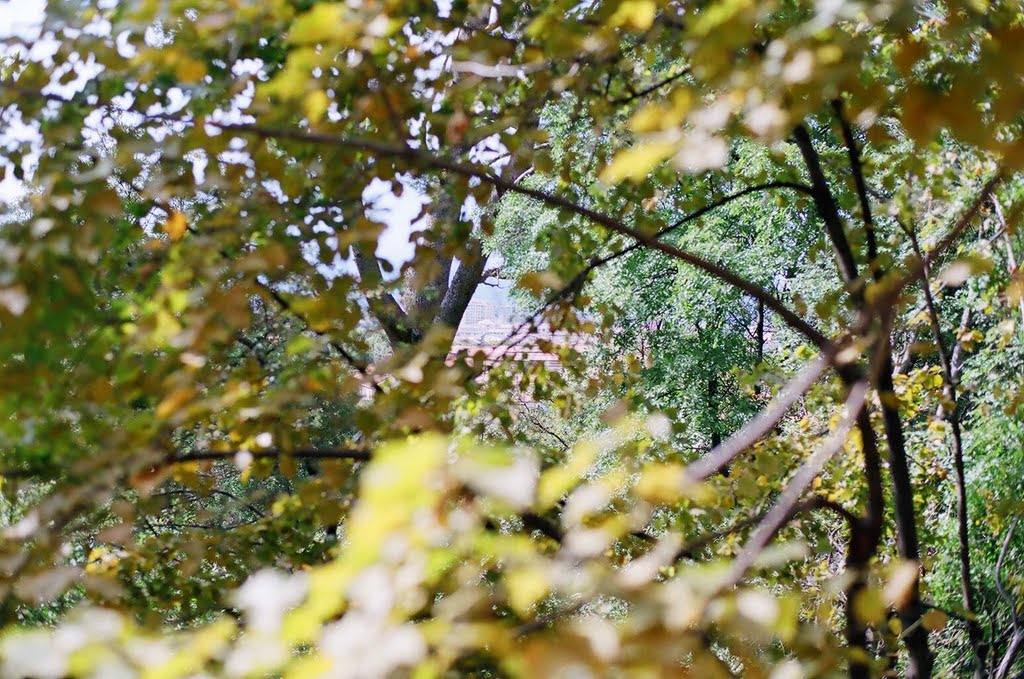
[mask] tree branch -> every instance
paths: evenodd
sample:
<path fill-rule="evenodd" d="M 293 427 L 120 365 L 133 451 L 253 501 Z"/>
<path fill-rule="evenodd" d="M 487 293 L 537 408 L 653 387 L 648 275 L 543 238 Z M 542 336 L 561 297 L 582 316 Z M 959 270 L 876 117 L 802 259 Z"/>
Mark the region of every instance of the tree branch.
<path fill-rule="evenodd" d="M 858 277 L 856 263 L 842 224 L 840 213 L 820 164 L 819 156 L 805 126 L 799 124 L 794 130 L 794 138 L 803 158 L 811 179 L 812 195 L 818 212 L 825 224 L 841 276 L 846 286 L 851 286 Z"/>
<path fill-rule="evenodd" d="M 844 445 L 861 412 L 864 408 L 868 385 L 863 380 L 853 385 L 845 402 L 843 417 L 830 436 L 793 476 L 780 496 L 741 551 L 734 560 L 727 576 L 720 586 L 720 590 L 726 590 L 736 585 L 743 577 L 775 535 L 792 514 L 800 498 L 825 465 Z"/>
<path fill-rule="evenodd" d="M 621 106 L 626 105 L 640 98 L 642 98 L 679 79 L 690 73 L 691 68 L 684 68 L 679 72 L 640 90 L 631 92 L 629 95 L 611 100 L 610 104 L 614 106 Z"/>
<path fill-rule="evenodd" d="M 500 191 L 517 193 L 579 216 L 619 234 L 628 236 L 640 244 L 685 262 L 741 290 L 764 304 L 819 348 L 828 346 L 828 339 L 767 291 L 730 270 L 676 246 L 659 241 L 657 236 L 631 227 L 619 220 L 581 205 L 563 196 L 520 185 L 487 169 L 435 155 L 420 149 L 362 138 L 266 127 L 243 123 L 215 123 L 207 121 L 207 125 L 264 138 L 331 145 L 372 153 L 382 156 L 403 158 L 415 164 L 481 180 L 493 186 Z"/>
<path fill-rule="evenodd" d="M 780 392 L 767 406 L 724 442 L 704 456 L 687 466 L 686 471 L 687 477 L 697 481 L 705 479 L 720 471 L 772 429 L 785 414 L 791 405 L 797 401 L 820 377 L 829 368 L 829 362 L 823 357 L 818 357 L 807 364 Z"/>
<path fill-rule="evenodd" d="M 965 609 L 972 613 L 977 612 L 971 575 L 970 554 L 968 504 L 966 489 L 964 457 L 960 417 L 957 399 L 956 381 L 951 357 L 942 334 L 940 321 L 930 289 L 930 266 L 925 262 L 921 284 L 927 311 L 943 374 L 943 397 L 951 406 L 948 410 L 945 403 L 940 405 L 938 415 L 949 422 L 951 429 L 955 488 L 957 499 L 958 555 L 961 583 L 961 595 Z M 974 654 L 976 679 L 985 679 L 985 655 L 984 634 L 977 620 L 968 619 L 967 623 L 968 637 Z M 912 229 L 907 232 L 915 254 L 924 261 L 916 232 Z"/>
<path fill-rule="evenodd" d="M 201 450 L 178 456 L 170 456 L 164 461 L 169 464 L 177 464 L 200 461 L 225 461 L 232 460 L 236 455 L 249 453 L 254 459 L 291 457 L 305 459 L 366 461 L 371 459 L 371 451 L 360 447 L 324 449 L 301 448 L 288 450 L 273 448 L 247 451 L 243 450 L 221 451 Z"/>
<path fill-rule="evenodd" d="M 868 261 L 869 269 L 876 278 L 878 274 L 876 267 L 878 253 L 876 235 L 870 204 L 868 188 L 863 175 L 863 165 L 854 133 L 843 113 L 843 107 L 841 99 L 835 99 L 833 103 L 833 109 L 841 125 L 844 139 L 848 154 L 850 167 L 853 174 L 856 190 L 859 198 L 866 234 L 866 238 L 868 249 Z"/>

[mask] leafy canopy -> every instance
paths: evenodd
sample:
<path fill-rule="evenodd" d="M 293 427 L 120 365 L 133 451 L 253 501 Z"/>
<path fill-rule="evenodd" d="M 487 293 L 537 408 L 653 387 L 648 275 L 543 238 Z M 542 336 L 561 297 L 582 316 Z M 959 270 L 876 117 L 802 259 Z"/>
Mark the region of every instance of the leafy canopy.
<path fill-rule="evenodd" d="M 594 0 L 478 1 L 53 2 L 38 26 L 4 36 L 0 53 L 0 156 L 15 194 L 0 225 L 0 624 L 0 675 L 7 677 L 770 676 L 1016 676 L 1023 644 L 1020 551 L 1024 281 L 1018 268 L 1024 15 L 1015 1 Z M 495 344 L 469 348 L 455 335 L 488 285 L 505 290 L 522 313 Z M 395 258 L 399 204 L 413 210 L 409 257 Z"/>

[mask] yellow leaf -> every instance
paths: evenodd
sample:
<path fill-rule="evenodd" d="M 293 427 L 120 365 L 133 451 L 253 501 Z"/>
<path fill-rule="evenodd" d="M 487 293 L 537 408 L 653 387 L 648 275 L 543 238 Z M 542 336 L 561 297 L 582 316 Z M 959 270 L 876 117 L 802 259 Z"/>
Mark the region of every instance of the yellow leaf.
<path fill-rule="evenodd" d="M 183 676 L 192 676 L 200 670 L 208 659 L 218 654 L 229 641 L 236 630 L 236 625 L 232 619 L 224 617 L 202 628 L 190 639 L 190 643 L 164 663 L 151 665 L 144 670 L 141 676 L 145 679 L 171 679 Z"/>
<path fill-rule="evenodd" d="M 178 62 L 175 69 L 175 75 L 182 83 L 195 83 L 200 81 L 206 76 L 207 72 L 206 66 L 200 61 L 189 57 L 185 57 Z"/>
<path fill-rule="evenodd" d="M 600 173 L 600 179 L 604 184 L 613 185 L 627 178 L 637 181 L 645 177 L 651 169 L 672 155 L 676 149 L 675 143 L 660 141 L 644 143 L 619 152 L 611 163 Z"/>
<path fill-rule="evenodd" d="M 545 270 L 538 272 L 528 272 L 521 277 L 519 281 L 519 285 L 537 294 L 539 294 L 544 290 L 548 288 L 555 289 L 562 287 L 563 283 L 562 279 L 554 272 Z"/>
<path fill-rule="evenodd" d="M 172 241 L 176 241 L 183 237 L 188 227 L 184 214 L 178 211 L 173 210 L 163 228 Z"/>
<path fill-rule="evenodd" d="M 350 42 L 357 34 L 358 23 L 348 18 L 349 11 L 346 3 L 336 2 L 318 4 L 295 20 L 288 35 L 289 42 L 296 44 L 311 44 L 329 41 L 336 44 L 345 44 Z"/>
<path fill-rule="evenodd" d="M 599 451 L 597 447 L 591 443 L 587 442 L 576 446 L 570 459 L 566 464 L 551 467 L 542 474 L 538 484 L 538 509 L 544 510 L 550 507 L 575 485 L 596 459 Z"/>
<path fill-rule="evenodd" d="M 651 0 L 623 0 L 608 22 L 613 26 L 625 26 L 639 31 L 648 30 L 653 23 L 657 9 L 656 3 Z"/>
<path fill-rule="evenodd" d="M 865 588 L 857 593 L 853 603 L 853 609 L 854 615 L 859 622 L 866 624 L 878 624 L 883 623 L 886 619 L 886 612 L 883 600 L 879 590 L 872 588 Z"/>
<path fill-rule="evenodd" d="M 550 587 L 546 574 L 540 568 L 526 568 L 513 570 L 505 575 L 505 582 L 508 593 L 509 603 L 516 612 L 521 615 L 525 614 L 542 598 L 548 593 Z"/>
<path fill-rule="evenodd" d="M 315 90 L 308 93 L 303 100 L 303 105 L 305 114 L 308 120 L 312 123 L 320 121 L 328 110 L 330 103 L 330 99 L 326 93 L 322 90 Z"/>
<path fill-rule="evenodd" d="M 919 564 L 915 561 L 900 561 L 893 569 L 885 586 L 884 593 L 884 599 L 890 605 L 898 609 L 903 608 L 910 599 L 916 587 L 920 571 Z"/>
<path fill-rule="evenodd" d="M 947 614 L 942 611 L 933 609 L 926 612 L 921 619 L 922 626 L 929 631 L 938 631 L 945 627 L 948 619 Z"/>
<path fill-rule="evenodd" d="M 662 463 L 658 464 L 652 464 L 645 468 L 635 486 L 635 491 L 638 497 L 657 504 L 665 504 L 679 500 L 685 480 L 684 468 L 680 464 Z"/>
<path fill-rule="evenodd" d="M 286 100 L 299 98 L 304 94 L 313 69 L 320 63 L 321 59 L 315 47 L 303 47 L 290 52 L 285 66 L 269 81 L 260 86 L 259 90 L 262 95 L 270 97 L 279 97 Z"/>
<path fill-rule="evenodd" d="M 694 35 L 701 36 L 709 35 L 712 31 L 733 19 L 743 11 L 749 9 L 753 4 L 752 0 L 723 0 L 725 1 L 710 4 L 709 8 L 701 12 L 691 29 Z"/>
<path fill-rule="evenodd" d="M 195 392 L 193 388 L 189 387 L 180 387 L 171 392 L 157 405 L 155 413 L 158 418 L 164 418 L 168 417 L 177 411 L 191 399 Z"/>

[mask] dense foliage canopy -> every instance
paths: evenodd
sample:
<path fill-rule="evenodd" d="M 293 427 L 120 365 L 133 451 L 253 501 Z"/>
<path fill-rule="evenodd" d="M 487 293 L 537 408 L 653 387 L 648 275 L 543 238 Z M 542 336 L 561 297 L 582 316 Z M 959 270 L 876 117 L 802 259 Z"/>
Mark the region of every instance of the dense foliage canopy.
<path fill-rule="evenodd" d="M 1024 474 L 1024 242 L 1018 225 L 1024 205 L 1024 6 L 1013 0 L 347 0 L 50 0 L 43 15 L 0 18 L 0 161 L 6 172 L 0 247 L 0 677 L 633 677 L 1024 676 Z M 481 352 L 454 342 L 469 305 L 486 285 L 506 289 L 526 319 Z M 400 210 L 420 210 L 404 252 Z"/>

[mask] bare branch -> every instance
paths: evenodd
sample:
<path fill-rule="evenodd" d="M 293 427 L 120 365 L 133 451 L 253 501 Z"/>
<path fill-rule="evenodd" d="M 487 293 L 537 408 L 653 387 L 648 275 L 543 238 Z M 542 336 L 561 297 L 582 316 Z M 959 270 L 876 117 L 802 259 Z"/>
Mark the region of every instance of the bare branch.
<path fill-rule="evenodd" d="M 176 464 L 199 461 L 218 461 L 231 460 L 237 455 L 247 453 L 257 459 L 290 457 L 308 459 L 365 461 L 371 459 L 371 451 L 361 447 L 326 449 L 304 448 L 287 450 L 275 448 L 247 451 L 242 450 L 224 451 L 213 451 L 207 450 L 197 451 L 178 456 L 170 457 L 165 461 L 169 464 Z"/>
<path fill-rule="evenodd" d="M 838 99 L 833 101 L 833 109 L 841 125 L 844 139 L 848 154 L 850 167 L 853 174 L 856 190 L 859 198 L 866 235 L 866 240 L 868 248 L 868 264 L 873 276 L 877 278 L 878 274 L 876 267 L 878 253 L 875 229 L 871 211 L 868 188 L 863 173 L 863 166 L 858 145 L 852 128 L 843 113 L 842 101 Z"/>
<path fill-rule="evenodd" d="M 613 106 L 620 106 L 628 104 L 638 99 L 642 98 L 679 79 L 690 73 L 690 68 L 685 68 L 680 71 L 640 90 L 631 92 L 628 96 L 614 99 L 610 102 Z"/>
<path fill-rule="evenodd" d="M 830 458 L 841 450 L 865 405 L 868 384 L 862 381 L 853 385 L 845 402 L 843 417 L 830 436 L 793 476 L 775 504 L 765 517 L 733 563 L 727 576 L 721 586 L 723 590 L 730 588 L 739 582 L 777 532 L 792 514 L 800 498 Z"/>
<path fill-rule="evenodd" d="M 797 401 L 820 377 L 829 368 L 829 362 L 823 357 L 818 357 L 807 364 L 780 392 L 769 404 L 735 433 L 719 446 L 701 458 L 687 466 L 686 471 L 688 477 L 695 480 L 702 480 L 718 472 L 772 429 L 785 414 L 791 405 Z"/>

